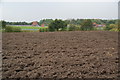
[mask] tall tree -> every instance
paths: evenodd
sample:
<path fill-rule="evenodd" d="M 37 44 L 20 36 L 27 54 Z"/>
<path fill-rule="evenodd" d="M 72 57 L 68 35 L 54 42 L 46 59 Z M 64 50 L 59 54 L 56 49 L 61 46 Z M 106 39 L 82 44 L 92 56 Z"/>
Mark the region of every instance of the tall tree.
<path fill-rule="evenodd" d="M 54 31 L 57 30 L 58 31 L 61 27 L 63 30 L 64 27 L 68 27 L 67 26 L 66 22 L 59 19 L 60 20 L 56 19 L 49 24 L 49 29 L 50 31 Z"/>
<path fill-rule="evenodd" d="M 86 19 L 86 21 L 85 19 L 81 25 L 81 30 L 85 30 L 83 31 L 89 30 L 93 30 L 93 25 L 91 20 L 90 19 Z"/>

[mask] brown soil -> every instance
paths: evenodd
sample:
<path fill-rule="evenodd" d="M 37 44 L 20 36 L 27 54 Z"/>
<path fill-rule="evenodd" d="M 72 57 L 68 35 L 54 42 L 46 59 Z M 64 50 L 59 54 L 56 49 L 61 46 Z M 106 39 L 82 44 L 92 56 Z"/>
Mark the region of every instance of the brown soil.
<path fill-rule="evenodd" d="M 76 31 L 74 32 L 40 32 L 12 33 L 3 33 L 3 78 L 116 78 L 118 74 L 118 48 L 118 37 L 117 32 L 93 31 L 88 31 L 84 32 Z"/>

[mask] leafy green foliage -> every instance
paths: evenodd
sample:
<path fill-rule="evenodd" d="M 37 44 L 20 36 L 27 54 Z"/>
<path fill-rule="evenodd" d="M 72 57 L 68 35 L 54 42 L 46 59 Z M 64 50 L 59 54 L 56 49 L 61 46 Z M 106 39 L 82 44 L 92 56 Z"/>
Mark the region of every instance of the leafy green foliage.
<path fill-rule="evenodd" d="M 76 25 L 72 24 L 69 24 L 68 27 L 68 31 L 76 31 L 80 30 L 80 27 Z"/>
<path fill-rule="evenodd" d="M 21 28 L 17 27 L 7 26 L 6 25 L 5 32 L 21 32 Z"/>
<path fill-rule="evenodd" d="M 21 32 L 21 28 L 17 27 L 14 27 L 13 30 L 13 32 Z"/>
<path fill-rule="evenodd" d="M 112 31 L 118 31 L 118 24 L 111 24 L 107 26 L 106 26 L 105 30 Z"/>
<path fill-rule="evenodd" d="M 93 23 L 100 24 L 106 24 L 107 25 L 114 24 L 118 21 L 116 20 L 108 20 L 96 19 L 90 19 Z M 78 25 L 82 24 L 85 19 L 68 19 L 64 21 L 68 23 L 66 24 L 71 24 Z"/>
<path fill-rule="evenodd" d="M 44 24 L 46 25 L 44 26 L 47 26 L 54 20 L 50 19 L 44 19 L 39 21 L 39 25 Z"/>
<path fill-rule="evenodd" d="M 67 27 L 67 26 L 66 22 L 59 19 L 60 20 L 56 19 L 50 23 L 49 26 L 49 31 L 58 31 L 61 27 L 62 29 L 66 27 Z"/>
<path fill-rule="evenodd" d="M 39 32 L 48 32 L 48 28 L 41 28 L 40 27 Z"/>
<path fill-rule="evenodd" d="M 93 25 L 91 20 L 90 19 L 86 19 L 86 21 L 85 19 L 81 25 L 81 30 L 85 31 L 92 30 L 93 30 Z"/>
<path fill-rule="evenodd" d="M 28 23 L 29 22 L 6 22 L 7 25 L 32 25 L 32 22 Z"/>
<path fill-rule="evenodd" d="M 0 27 L 5 28 L 6 26 L 6 21 L 2 20 L 1 22 L 0 20 Z"/>
<path fill-rule="evenodd" d="M 49 19 L 44 19 L 39 21 L 39 25 L 44 24 L 46 27 L 35 27 L 31 26 L 32 24 L 32 22 L 28 23 L 29 22 L 12 22 L 0 21 L 0 27 L 1 31 L 2 29 L 3 31 L 6 26 L 7 25 L 14 27 L 18 27 L 22 29 L 22 31 L 25 31 L 26 29 L 26 33 L 29 29 L 31 31 L 35 31 L 39 32 L 38 31 L 42 32 L 51 31 L 69 31 L 84 30 L 82 31 L 86 30 L 84 31 L 89 30 L 103 30 L 116 31 L 120 31 L 120 20 L 118 21 L 117 19 L 113 20 L 109 20 L 95 19 L 69 19 L 62 21 L 64 20 L 56 19 L 57 20 Z M 90 26 L 94 23 L 95 23 L 99 25 L 104 25 L 107 27 L 96 27 Z M 68 26 L 67 23 L 68 25 L 69 23 L 69 27 L 65 27 Z M 18 25 L 23 25 L 21 26 L 16 26 Z M 26 26 L 27 24 L 29 26 Z M 24 24 L 25 26 L 23 26 Z M 49 28 L 47 27 L 50 26 L 49 27 Z M 43 28 L 44 28 L 45 28 L 44 30 Z M 3 29 L 2 28 L 3 26 Z M 47 29 L 46 28 L 47 28 L 49 29 Z"/>

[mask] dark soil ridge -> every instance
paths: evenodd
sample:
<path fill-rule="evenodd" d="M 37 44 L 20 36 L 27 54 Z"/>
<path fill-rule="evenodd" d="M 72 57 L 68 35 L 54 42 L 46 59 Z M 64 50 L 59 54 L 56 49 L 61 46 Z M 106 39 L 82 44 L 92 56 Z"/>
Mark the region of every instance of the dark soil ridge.
<path fill-rule="evenodd" d="M 71 79 L 80 78 L 117 78 L 118 74 L 118 34 L 117 32 L 97 31 L 85 31 L 87 32 L 79 31 L 75 31 L 71 32 L 44 32 L 36 33 L 38 32 L 14 33 L 4 33 L 2 34 L 3 38 L 2 42 L 3 48 L 3 71 L 3 75 L 2 73 L 3 79 L 10 78 L 19 78 L 23 79 L 28 78 L 30 79 L 35 78 L 67 78 Z"/>

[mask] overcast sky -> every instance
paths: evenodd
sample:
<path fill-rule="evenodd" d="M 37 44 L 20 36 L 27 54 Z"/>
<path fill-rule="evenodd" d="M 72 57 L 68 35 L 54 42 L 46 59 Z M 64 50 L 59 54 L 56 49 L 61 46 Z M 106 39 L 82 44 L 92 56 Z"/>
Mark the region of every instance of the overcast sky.
<path fill-rule="evenodd" d="M 76 18 L 74 19 L 80 18 L 78 19 L 88 18 L 92 18 L 99 19 L 97 18 L 104 19 L 117 19 L 118 17 L 118 0 L 95 0 L 91 0 L 91 2 L 87 0 L 84 0 L 84 2 L 80 1 L 79 2 L 75 0 L 63 2 L 57 2 L 52 1 L 46 2 L 44 2 L 49 0 L 40 1 L 42 2 L 34 0 L 30 0 L 34 2 L 29 2 L 25 0 L 24 1 L 20 1 L 16 2 L 13 0 L 2 0 L 2 2 L 0 4 L 0 13 L 2 13 L 2 16 L 0 16 L 0 19 L 8 21 L 29 21 L 27 22 L 35 21 L 39 21 L 41 19 L 51 18 L 54 19 L 58 18 L 61 19 L 69 19 Z M 25 1 L 27 2 L 24 2 Z"/>

